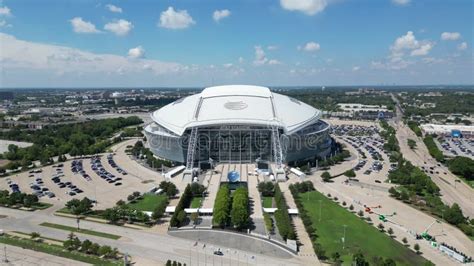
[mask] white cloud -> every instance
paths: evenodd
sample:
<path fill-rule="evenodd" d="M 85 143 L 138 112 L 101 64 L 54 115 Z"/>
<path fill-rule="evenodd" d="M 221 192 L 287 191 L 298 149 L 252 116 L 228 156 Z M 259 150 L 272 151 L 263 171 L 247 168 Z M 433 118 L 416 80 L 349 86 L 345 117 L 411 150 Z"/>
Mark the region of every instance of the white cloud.
<path fill-rule="evenodd" d="M 269 45 L 268 47 L 267 45 L 267 50 L 271 51 L 279 49 L 278 48 L 278 46 L 274 45 Z"/>
<path fill-rule="evenodd" d="M 292 11 L 298 11 L 303 13 L 307 15 L 314 15 L 318 13 L 323 11 L 327 6 L 328 4 L 328 0 L 280 0 L 280 3 L 281 7 L 287 10 Z"/>
<path fill-rule="evenodd" d="M 73 31 L 77 33 L 99 33 L 100 31 L 96 29 L 96 26 L 90 22 L 86 21 L 85 21 L 80 17 L 74 17 L 74 18 L 70 20 L 70 22 L 73 28 Z"/>
<path fill-rule="evenodd" d="M 426 43 L 424 44 L 423 44 L 418 48 L 412 51 L 410 55 L 413 56 L 420 56 L 427 55 L 433 47 L 433 44 L 431 43 Z"/>
<path fill-rule="evenodd" d="M 281 62 L 275 59 L 270 59 L 268 62 L 269 65 L 278 65 L 283 64 Z"/>
<path fill-rule="evenodd" d="M 266 54 L 264 50 L 261 46 L 256 46 L 254 47 L 255 51 L 255 58 L 253 62 L 253 64 L 256 66 L 269 65 L 277 65 L 282 64 L 281 62 L 275 59 L 271 59 L 267 58 Z"/>
<path fill-rule="evenodd" d="M 0 7 L 0 16 L 9 16 L 11 15 L 11 11 L 10 8 L 9 8 L 6 6 L 2 7 Z"/>
<path fill-rule="evenodd" d="M 145 50 L 141 47 L 143 46 L 137 46 L 137 47 L 129 49 L 128 53 L 128 57 L 133 58 L 143 58 L 145 54 Z"/>
<path fill-rule="evenodd" d="M 448 41 L 452 41 L 457 40 L 461 38 L 461 34 L 458 32 L 443 32 L 441 35 L 441 40 Z"/>
<path fill-rule="evenodd" d="M 298 50 L 302 50 L 308 52 L 314 52 L 320 50 L 320 44 L 315 42 L 309 42 L 302 46 L 298 46 L 297 48 Z"/>
<path fill-rule="evenodd" d="M 394 51 L 399 51 L 409 49 L 415 49 L 419 47 L 419 43 L 412 31 L 408 31 L 407 34 L 397 38 L 391 48 Z"/>
<path fill-rule="evenodd" d="M 110 12 L 117 13 L 122 13 L 123 9 L 122 11 L 122 8 L 119 7 L 111 4 L 107 4 L 106 7 Z"/>
<path fill-rule="evenodd" d="M 360 66 L 354 66 L 352 69 L 352 71 L 356 71 L 360 70 Z"/>
<path fill-rule="evenodd" d="M 227 63 L 222 65 L 224 66 L 222 67 L 226 68 L 230 68 L 234 65 L 231 63 Z"/>
<path fill-rule="evenodd" d="M 409 51 L 411 56 L 420 56 L 427 55 L 434 46 L 434 43 L 430 42 L 426 40 L 422 41 L 418 41 L 412 31 L 408 31 L 405 35 L 397 38 L 394 43 L 390 48 L 391 52 L 390 58 L 393 60 L 399 59 L 405 55 L 405 51 Z"/>
<path fill-rule="evenodd" d="M 173 29 L 183 29 L 187 28 L 192 25 L 196 23 L 195 22 L 192 17 L 188 14 L 187 10 L 179 10 L 175 11 L 173 7 L 168 7 L 168 9 L 167 10 L 162 12 L 160 16 L 160 19 L 159 26 L 164 28 Z"/>
<path fill-rule="evenodd" d="M 5 26 L 5 28 L 12 27 L 12 25 L 7 23 L 7 21 L 5 20 L 0 20 L 0 28 L 4 28 Z"/>
<path fill-rule="evenodd" d="M 214 21 L 218 22 L 222 19 L 227 17 L 231 15 L 231 12 L 229 10 L 225 9 L 221 10 L 215 10 L 213 13 L 213 17 Z"/>
<path fill-rule="evenodd" d="M 134 60 L 127 57 L 109 54 L 96 54 L 69 47 L 30 42 L 17 39 L 11 35 L 0 33 L 0 43 L 2 43 L 2 53 L 0 53 L 0 62 L 2 62 L 2 69 L 11 71 L 16 70 L 21 72 L 38 70 L 47 73 L 68 73 L 73 74 L 82 73 L 90 75 L 99 75 L 119 73 L 132 75 L 142 73 L 143 69 L 149 69 L 153 74 L 158 75 L 174 73 L 182 71 L 183 66 L 177 63 L 159 61 L 146 59 L 138 60 Z"/>
<path fill-rule="evenodd" d="M 408 5 L 411 1 L 412 0 L 392 0 L 392 4 L 393 3 L 397 5 L 402 6 Z"/>
<path fill-rule="evenodd" d="M 424 57 L 423 59 L 422 57 L 422 62 L 426 63 L 427 64 L 437 64 L 442 63 L 445 61 L 442 59 L 440 59 L 432 57 Z"/>
<path fill-rule="evenodd" d="M 124 36 L 128 34 L 132 29 L 133 28 L 133 24 L 127 20 L 121 19 L 114 22 L 110 22 L 104 25 L 104 29 L 113 33 L 117 35 L 118 36 Z"/>
<path fill-rule="evenodd" d="M 467 42 L 464 42 L 460 43 L 457 47 L 458 50 L 465 50 L 469 47 L 468 46 Z"/>
<path fill-rule="evenodd" d="M 258 66 L 260 65 L 264 65 L 269 60 L 266 57 L 265 53 L 261 46 L 256 46 L 254 47 L 255 51 L 255 59 L 253 63 Z"/>

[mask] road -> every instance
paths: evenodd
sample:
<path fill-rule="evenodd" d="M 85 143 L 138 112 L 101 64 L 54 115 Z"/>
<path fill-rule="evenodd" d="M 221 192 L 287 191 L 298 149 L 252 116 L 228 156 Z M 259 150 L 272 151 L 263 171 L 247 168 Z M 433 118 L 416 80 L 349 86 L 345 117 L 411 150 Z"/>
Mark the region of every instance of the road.
<path fill-rule="evenodd" d="M 195 241 L 188 240 L 171 236 L 165 233 L 160 233 L 153 229 L 147 230 L 139 230 L 104 224 L 86 221 L 81 221 L 80 228 L 87 229 L 114 234 L 123 236 L 120 240 L 115 240 L 87 235 L 77 234 L 82 241 L 87 238 L 102 245 L 109 245 L 113 247 L 117 247 L 121 252 L 125 252 L 132 256 L 132 260 L 138 262 L 137 265 L 149 265 L 164 264 L 168 259 L 180 261 L 189 265 L 197 265 L 199 260 L 199 265 L 204 265 L 205 260 L 210 264 L 203 255 L 203 251 L 198 246 L 194 246 Z M 38 225 L 43 222 L 57 223 L 75 227 L 77 222 L 73 219 L 56 216 L 51 215 L 52 210 L 29 212 L 4 208 L 0 207 L 0 213 L 9 216 L 0 220 L 0 228 L 6 231 L 39 232 L 42 236 L 65 240 L 69 232 L 41 226 Z M 258 264 L 273 265 L 305 265 L 296 256 L 289 259 L 276 258 L 269 256 L 258 254 Z M 248 259 L 257 256 L 257 254 L 234 249 L 240 256 L 233 256 L 229 262 L 229 257 L 225 255 L 221 259 L 224 265 L 232 263 L 237 264 L 242 263 L 257 264 L 256 260 Z M 192 264 L 188 263 L 192 255 Z M 198 259 L 199 253 L 202 254 Z M 221 247 L 223 250 L 227 247 Z"/>
<path fill-rule="evenodd" d="M 438 166 L 438 162 L 430 155 L 422 139 L 416 136 L 414 132 L 407 126 L 403 123 L 401 117 L 402 111 L 397 99 L 392 95 L 397 103 L 397 114 L 392 125 L 396 130 L 396 136 L 398 140 L 401 152 L 406 159 L 416 166 L 421 167 L 435 167 L 434 171 L 438 171 L 440 174 L 428 174 L 440 189 L 442 201 L 449 205 L 456 203 L 460 206 L 465 216 L 474 217 L 474 191 L 470 186 L 463 182 L 455 182 L 459 179 L 455 175 L 450 172 L 448 168 L 442 165 Z M 416 141 L 416 149 L 413 150 L 408 147 L 407 140 L 412 139 Z"/>

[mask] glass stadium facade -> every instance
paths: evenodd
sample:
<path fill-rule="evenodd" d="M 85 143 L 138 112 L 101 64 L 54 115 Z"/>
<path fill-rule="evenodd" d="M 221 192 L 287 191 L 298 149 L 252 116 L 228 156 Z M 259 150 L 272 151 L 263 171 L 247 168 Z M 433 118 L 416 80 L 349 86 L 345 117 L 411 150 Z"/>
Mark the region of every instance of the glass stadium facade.
<path fill-rule="evenodd" d="M 150 148 L 155 155 L 161 158 L 184 163 L 189 167 L 194 167 L 200 163 L 218 162 L 247 163 L 253 163 L 258 161 L 286 163 L 326 156 L 330 153 L 331 145 L 331 139 L 329 135 L 329 124 L 319 119 L 321 112 L 308 105 L 284 95 L 270 92 L 268 88 L 252 86 L 219 86 L 205 89 L 202 93 L 186 97 L 166 106 L 151 115 L 154 122 L 145 127 L 145 132 Z"/>

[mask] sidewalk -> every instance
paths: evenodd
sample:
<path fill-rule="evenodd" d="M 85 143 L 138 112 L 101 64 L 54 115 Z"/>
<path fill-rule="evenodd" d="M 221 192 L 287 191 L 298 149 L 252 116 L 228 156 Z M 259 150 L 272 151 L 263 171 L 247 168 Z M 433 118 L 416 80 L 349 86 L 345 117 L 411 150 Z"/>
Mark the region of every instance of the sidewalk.
<path fill-rule="evenodd" d="M 299 249 L 298 256 L 305 257 L 305 260 L 308 261 L 308 265 L 322 265 L 314 251 L 311 240 L 308 234 L 300 217 L 298 216 L 293 216 L 293 222 L 300 244 Z M 296 204 L 292 195 L 289 189 L 290 180 L 287 182 L 279 183 L 282 192 L 286 200 L 287 204 L 289 208 L 296 208 Z"/>

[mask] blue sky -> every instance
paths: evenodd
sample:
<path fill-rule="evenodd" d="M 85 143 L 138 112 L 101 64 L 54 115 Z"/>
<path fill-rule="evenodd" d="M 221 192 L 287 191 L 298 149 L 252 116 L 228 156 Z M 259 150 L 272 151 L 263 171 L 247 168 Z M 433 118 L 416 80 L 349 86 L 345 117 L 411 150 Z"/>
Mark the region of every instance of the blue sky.
<path fill-rule="evenodd" d="M 220 84 L 299 85 L 473 84 L 473 2 L 469 0 L 322 0 L 162 1 L 144 0 L 112 1 L 82 0 L 78 1 L 56 0 L 0 0 L 0 87 L 148 87 L 175 86 L 204 86 Z"/>

